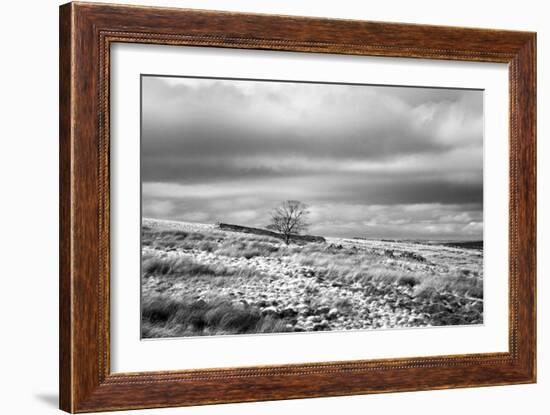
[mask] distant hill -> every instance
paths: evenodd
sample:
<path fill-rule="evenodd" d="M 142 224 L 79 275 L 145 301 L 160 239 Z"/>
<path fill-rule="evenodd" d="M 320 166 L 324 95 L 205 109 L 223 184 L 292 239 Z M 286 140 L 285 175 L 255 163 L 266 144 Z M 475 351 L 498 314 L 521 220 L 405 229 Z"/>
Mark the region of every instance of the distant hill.
<path fill-rule="evenodd" d="M 479 241 L 466 241 L 452 242 L 448 242 L 440 243 L 440 246 L 441 245 L 458 248 L 470 249 L 483 250 L 483 240 Z"/>
<path fill-rule="evenodd" d="M 369 241 L 377 241 L 395 243 L 406 242 L 414 244 L 431 245 L 435 245 L 444 246 L 452 248 L 470 249 L 477 250 L 483 250 L 483 240 L 471 241 L 453 241 L 445 240 L 441 241 L 433 240 L 410 240 L 388 239 L 382 239 L 359 237 L 353 237 L 352 239 L 358 240 Z"/>

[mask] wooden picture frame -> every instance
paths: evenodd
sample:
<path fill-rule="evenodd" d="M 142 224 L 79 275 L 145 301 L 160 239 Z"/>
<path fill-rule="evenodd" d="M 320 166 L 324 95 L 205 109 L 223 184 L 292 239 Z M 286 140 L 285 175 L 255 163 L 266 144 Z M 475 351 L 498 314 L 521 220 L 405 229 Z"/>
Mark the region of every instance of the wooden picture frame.
<path fill-rule="evenodd" d="M 83 412 L 315 397 L 527 383 L 536 381 L 536 33 L 343 20 L 80 3 L 70 3 L 60 7 L 60 408 L 69 412 Z M 109 78 L 110 46 L 118 42 L 340 54 L 507 63 L 509 67 L 510 178 L 509 197 L 509 352 L 394 359 L 293 364 L 276 366 L 135 373 L 111 373 L 110 369 L 109 188 Z"/>

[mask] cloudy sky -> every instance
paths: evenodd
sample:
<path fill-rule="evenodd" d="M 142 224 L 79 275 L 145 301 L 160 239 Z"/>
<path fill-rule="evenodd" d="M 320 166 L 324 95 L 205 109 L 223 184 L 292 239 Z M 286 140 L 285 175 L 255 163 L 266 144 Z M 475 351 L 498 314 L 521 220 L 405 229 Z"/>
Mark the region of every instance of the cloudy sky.
<path fill-rule="evenodd" d="M 157 77 L 143 76 L 142 81 L 142 209 L 144 217 L 211 223 L 217 221 L 254 226 L 267 226 L 270 212 L 281 200 L 296 199 L 310 205 L 310 233 L 329 236 L 420 239 L 482 239 L 483 181 L 483 91 L 377 86 Z"/>

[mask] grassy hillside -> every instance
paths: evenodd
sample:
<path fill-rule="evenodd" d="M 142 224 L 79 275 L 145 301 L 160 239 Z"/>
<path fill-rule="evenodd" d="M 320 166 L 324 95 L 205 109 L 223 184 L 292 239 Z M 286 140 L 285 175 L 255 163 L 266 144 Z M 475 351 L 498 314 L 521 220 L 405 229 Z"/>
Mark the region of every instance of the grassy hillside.
<path fill-rule="evenodd" d="M 220 230 L 211 225 L 144 219 L 142 230 L 142 337 L 147 338 L 231 334 L 414 327 L 445 325 L 480 324 L 483 318 L 483 294 L 482 251 L 452 247 L 399 242 L 328 238 L 326 242 L 287 246 L 278 238 Z"/>

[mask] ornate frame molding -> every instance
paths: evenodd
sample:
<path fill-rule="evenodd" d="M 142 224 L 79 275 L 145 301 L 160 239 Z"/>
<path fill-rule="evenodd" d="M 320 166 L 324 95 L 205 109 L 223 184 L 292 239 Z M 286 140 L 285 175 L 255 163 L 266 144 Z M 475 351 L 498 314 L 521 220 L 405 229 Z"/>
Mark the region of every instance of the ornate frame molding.
<path fill-rule="evenodd" d="M 533 33 L 322 19 L 77 3 L 70 3 L 60 8 L 60 378 L 60 407 L 68 412 L 79 412 L 324 396 L 535 382 L 535 358 L 536 182 L 536 126 L 536 37 Z M 110 373 L 109 309 L 110 287 L 109 99 L 110 45 L 117 42 L 255 49 L 509 63 L 510 71 L 510 235 L 509 352 L 399 359 L 309 363 L 291 365 L 136 373 Z"/>

